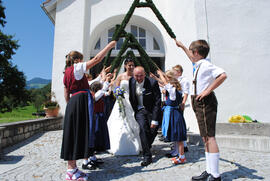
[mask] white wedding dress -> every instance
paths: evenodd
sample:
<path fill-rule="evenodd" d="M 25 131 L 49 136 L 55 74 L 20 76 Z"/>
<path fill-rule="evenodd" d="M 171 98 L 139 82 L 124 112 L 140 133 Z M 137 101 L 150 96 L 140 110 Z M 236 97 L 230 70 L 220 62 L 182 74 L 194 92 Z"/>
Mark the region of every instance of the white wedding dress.
<path fill-rule="evenodd" d="M 110 148 L 109 152 L 115 155 L 137 155 L 140 153 L 141 147 L 141 143 L 139 135 L 139 126 L 134 117 L 134 112 L 131 105 L 129 101 L 129 81 L 127 80 L 122 80 L 120 84 L 121 89 L 122 87 L 126 91 L 124 95 L 123 103 L 125 110 L 125 117 L 123 117 L 119 110 L 119 104 L 117 100 L 116 101 L 113 108 L 110 116 L 107 123 L 108 125 L 109 134 L 110 140 Z"/>

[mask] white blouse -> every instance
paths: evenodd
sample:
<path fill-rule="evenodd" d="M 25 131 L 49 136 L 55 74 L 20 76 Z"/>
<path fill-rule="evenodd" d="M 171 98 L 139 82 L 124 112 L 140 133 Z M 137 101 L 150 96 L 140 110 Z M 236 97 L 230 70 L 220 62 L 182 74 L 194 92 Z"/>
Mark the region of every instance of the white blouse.
<path fill-rule="evenodd" d="M 164 88 L 166 89 L 164 90 L 167 90 L 169 94 L 169 99 L 173 101 L 176 100 L 176 88 L 174 87 L 169 83 L 167 84 L 166 84 Z"/>
<path fill-rule="evenodd" d="M 75 64 L 74 65 L 74 76 L 76 80 L 80 80 L 82 79 L 84 74 L 87 73 L 88 73 L 86 69 L 86 62 L 80 62 Z"/>

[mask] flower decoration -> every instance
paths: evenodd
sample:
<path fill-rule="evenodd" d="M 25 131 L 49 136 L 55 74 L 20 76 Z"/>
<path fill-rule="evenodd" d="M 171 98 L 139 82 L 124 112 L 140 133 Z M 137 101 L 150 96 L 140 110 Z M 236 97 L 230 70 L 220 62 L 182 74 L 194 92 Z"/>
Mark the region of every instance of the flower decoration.
<path fill-rule="evenodd" d="M 120 97 L 124 98 L 124 93 L 126 92 L 125 89 L 122 88 L 118 86 L 119 87 L 116 87 L 113 93 L 114 93 L 114 95 L 116 98 L 117 99 Z"/>
<path fill-rule="evenodd" d="M 116 99 L 119 104 L 119 109 L 120 115 L 124 118 L 126 115 L 124 106 L 123 102 L 124 96 L 125 91 L 126 93 L 125 89 L 122 88 L 118 86 L 118 87 L 115 88 L 113 92 L 115 97 L 116 97 Z"/>

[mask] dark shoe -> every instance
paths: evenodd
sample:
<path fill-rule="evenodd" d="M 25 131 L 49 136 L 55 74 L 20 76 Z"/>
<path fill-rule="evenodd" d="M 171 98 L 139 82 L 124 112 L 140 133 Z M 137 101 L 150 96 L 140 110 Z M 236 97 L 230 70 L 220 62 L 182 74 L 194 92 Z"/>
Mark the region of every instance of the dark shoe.
<path fill-rule="evenodd" d="M 184 152 L 188 152 L 188 147 L 184 147 Z"/>
<path fill-rule="evenodd" d="M 168 158 L 172 158 L 178 156 L 176 155 L 172 155 L 171 153 L 167 153 L 164 155 Z"/>
<path fill-rule="evenodd" d="M 173 150 L 174 150 L 175 145 L 173 144 L 175 143 L 170 143 L 170 149 Z"/>
<path fill-rule="evenodd" d="M 82 169 L 95 170 L 97 168 L 97 164 L 94 162 L 92 161 L 90 161 L 86 164 L 82 164 Z"/>
<path fill-rule="evenodd" d="M 208 175 L 207 181 L 221 181 L 221 176 L 220 176 L 216 178 L 212 176 L 214 175 L 209 174 L 209 177 Z"/>
<path fill-rule="evenodd" d="M 208 174 L 205 170 L 201 175 L 197 176 L 193 176 L 192 179 L 192 181 L 204 181 L 208 178 L 210 174 Z"/>
<path fill-rule="evenodd" d="M 151 158 L 147 157 L 149 158 L 144 158 L 142 162 L 141 161 L 141 166 L 146 166 L 152 163 L 152 158 L 150 157 Z"/>
<path fill-rule="evenodd" d="M 166 137 L 164 140 L 165 144 L 166 143 L 170 142 Z"/>
<path fill-rule="evenodd" d="M 101 159 L 97 159 L 95 160 L 91 160 L 97 165 L 99 165 L 104 163 L 105 162 Z"/>
<path fill-rule="evenodd" d="M 159 140 L 160 141 L 164 141 L 166 139 L 164 137 L 160 137 Z"/>

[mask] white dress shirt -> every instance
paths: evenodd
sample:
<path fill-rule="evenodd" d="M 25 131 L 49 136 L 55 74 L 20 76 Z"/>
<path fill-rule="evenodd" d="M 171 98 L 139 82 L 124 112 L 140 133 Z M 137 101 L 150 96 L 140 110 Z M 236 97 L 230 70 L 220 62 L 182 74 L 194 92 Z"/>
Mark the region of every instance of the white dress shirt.
<path fill-rule="evenodd" d="M 145 88 L 143 88 L 145 80 L 142 81 L 144 82 L 138 83 L 136 80 L 136 93 L 138 104 L 138 110 L 142 108 L 144 108 L 143 101 L 143 93 L 145 90 Z M 160 124 L 158 122 L 158 121 L 153 120 L 152 119 L 151 124 L 156 125 Z"/>
<path fill-rule="evenodd" d="M 199 95 L 201 93 L 211 85 L 218 76 L 225 72 L 223 69 L 218 67 L 214 65 L 209 61 L 205 59 L 202 59 L 195 63 L 194 68 L 195 66 L 195 71 L 193 77 L 193 81 L 195 78 L 195 76 L 199 66 L 200 66 L 197 76 L 197 84 L 196 82 L 197 88 L 197 93 L 195 94 Z M 194 95 L 194 84 L 192 84 L 192 93 L 190 94 Z"/>
<path fill-rule="evenodd" d="M 138 104 L 138 110 L 142 108 L 144 108 L 143 101 L 143 95 L 144 87 L 143 89 L 144 83 L 144 81 L 140 83 L 136 82 L 136 93 Z"/>

